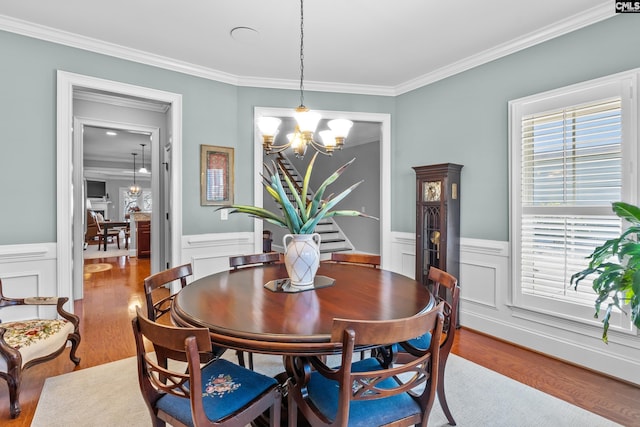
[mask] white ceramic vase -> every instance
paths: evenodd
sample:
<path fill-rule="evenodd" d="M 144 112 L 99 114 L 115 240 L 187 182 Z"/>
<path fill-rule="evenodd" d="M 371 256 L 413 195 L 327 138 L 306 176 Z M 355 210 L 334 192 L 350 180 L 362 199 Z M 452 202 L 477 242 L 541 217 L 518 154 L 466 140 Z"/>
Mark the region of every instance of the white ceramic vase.
<path fill-rule="evenodd" d="M 317 232 L 312 234 L 286 234 L 283 238 L 283 245 L 285 249 L 284 257 L 284 261 L 292 286 L 299 287 L 309 287 L 314 285 L 314 278 L 318 269 L 320 260 L 320 243 L 321 237 Z"/>

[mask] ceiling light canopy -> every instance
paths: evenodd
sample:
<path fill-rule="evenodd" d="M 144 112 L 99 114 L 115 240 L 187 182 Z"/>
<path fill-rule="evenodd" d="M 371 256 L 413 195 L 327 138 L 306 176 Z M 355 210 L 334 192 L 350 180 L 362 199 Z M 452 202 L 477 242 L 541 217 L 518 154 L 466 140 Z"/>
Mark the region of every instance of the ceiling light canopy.
<path fill-rule="evenodd" d="M 300 105 L 295 109 L 294 116 L 296 123 L 294 133 L 287 135 L 288 142 L 281 145 L 274 145 L 275 139 L 279 131 L 281 119 L 273 117 L 262 117 L 258 119 L 256 124 L 262 137 L 263 150 L 267 154 L 280 153 L 291 146 L 296 156 L 300 158 L 304 157 L 308 146 L 325 155 L 331 155 L 335 149 L 342 149 L 345 140 L 353 123 L 345 119 L 332 120 L 327 123 L 329 130 L 319 132 L 322 139 L 322 143 L 315 141 L 314 134 L 321 118 L 321 114 L 309 110 L 304 104 L 304 9 L 303 0 L 300 0 Z"/>

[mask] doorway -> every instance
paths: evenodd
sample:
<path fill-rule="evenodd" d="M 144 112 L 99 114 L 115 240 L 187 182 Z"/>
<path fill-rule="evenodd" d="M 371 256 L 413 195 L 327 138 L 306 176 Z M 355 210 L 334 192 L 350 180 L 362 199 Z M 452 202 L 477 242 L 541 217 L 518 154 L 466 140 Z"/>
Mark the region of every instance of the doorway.
<path fill-rule="evenodd" d="M 116 256 L 120 257 L 138 256 L 135 217 L 131 218 L 132 212 L 139 212 L 146 217 L 154 210 L 162 209 L 159 203 L 161 191 L 158 184 L 157 156 L 152 153 L 159 151 L 159 142 L 160 129 L 155 127 L 76 117 L 74 119 L 74 147 L 82 148 L 83 191 L 84 214 L 83 219 L 86 223 L 83 229 L 85 234 L 83 260 Z M 100 240 L 96 235 L 99 230 L 89 211 L 101 216 L 106 221 L 112 223 L 112 232 L 121 231 L 110 239 L 116 244 L 99 245 Z M 162 265 L 165 258 L 162 246 L 157 244 L 155 250 L 151 251 L 151 265 Z M 86 275 L 82 276 L 82 289 L 79 285 L 74 291 L 77 300 L 83 296 Z M 139 187 L 138 194 L 132 194 L 130 189 L 134 185 Z M 86 262 L 84 268 L 86 273 Z"/>
<path fill-rule="evenodd" d="M 391 148 L 391 115 L 383 113 L 343 112 L 315 110 L 325 119 L 344 118 L 356 122 L 362 122 L 379 123 L 380 127 L 380 240 L 381 269 L 390 269 L 392 264 L 392 251 L 390 243 L 391 239 L 391 192 L 390 188 Z M 285 118 L 292 118 L 294 113 L 294 109 L 257 107 L 254 110 L 254 123 L 257 123 L 257 119 L 264 116 Z M 260 132 L 256 129 L 254 133 L 254 175 L 259 177 L 263 170 L 263 152 Z M 254 231 L 255 253 L 262 252 L 262 241 L 263 221 L 257 218 L 254 222 Z M 254 180 L 254 205 L 263 207 L 263 187 L 260 180 Z"/>
<path fill-rule="evenodd" d="M 161 165 L 169 178 L 159 195 L 166 200 L 158 202 L 159 209 L 152 213 L 152 228 L 155 224 L 158 235 L 163 235 L 168 239 L 164 244 L 170 251 L 169 262 L 173 265 L 177 265 L 181 258 L 180 248 L 182 203 L 180 190 L 181 186 L 182 143 L 181 114 L 181 95 L 66 72 L 58 70 L 57 123 L 57 190 L 58 194 L 57 211 L 57 271 L 58 295 L 68 297 L 73 300 L 81 298 L 83 262 L 82 254 L 84 239 L 83 220 L 84 208 L 83 197 L 82 144 L 78 142 L 79 128 L 74 131 L 74 91 L 80 90 L 120 97 L 135 102 L 163 103 L 167 105 L 166 144 L 159 144 L 151 154 L 151 160 L 156 165 Z M 156 175 L 158 189 L 164 180 Z M 159 251 L 161 242 L 156 238 L 157 251 Z"/>

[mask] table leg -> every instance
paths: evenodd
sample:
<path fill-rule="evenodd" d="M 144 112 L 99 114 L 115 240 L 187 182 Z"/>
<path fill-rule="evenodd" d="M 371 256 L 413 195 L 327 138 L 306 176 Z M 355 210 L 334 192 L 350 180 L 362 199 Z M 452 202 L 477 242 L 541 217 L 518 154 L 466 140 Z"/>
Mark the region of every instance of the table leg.
<path fill-rule="evenodd" d="M 104 234 L 103 238 L 104 244 L 104 251 L 107 251 L 108 226 L 106 225 L 103 226 L 104 230 L 103 229 Z"/>

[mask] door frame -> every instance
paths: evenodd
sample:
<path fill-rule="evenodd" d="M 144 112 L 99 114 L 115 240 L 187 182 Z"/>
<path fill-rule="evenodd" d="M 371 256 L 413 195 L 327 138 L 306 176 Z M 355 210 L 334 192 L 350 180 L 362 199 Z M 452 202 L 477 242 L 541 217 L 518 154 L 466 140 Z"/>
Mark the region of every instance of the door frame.
<path fill-rule="evenodd" d="M 182 212 L 182 131 L 182 96 L 178 94 L 57 70 L 57 185 L 57 221 L 57 254 L 56 258 L 57 276 L 57 295 L 69 297 L 71 301 L 77 299 L 74 269 L 82 269 L 82 258 L 74 257 L 74 247 L 83 246 L 83 237 L 81 233 L 74 233 L 74 223 L 78 221 L 82 224 L 82 218 L 77 218 L 74 200 L 79 200 L 82 196 L 82 181 L 79 172 L 83 169 L 72 167 L 78 162 L 74 155 L 73 130 L 73 96 L 74 88 L 95 90 L 163 102 L 171 105 L 168 112 L 170 116 L 169 135 L 171 143 L 171 182 L 168 190 L 171 210 L 168 214 L 168 220 L 171 224 L 171 265 L 178 265 L 181 260 Z M 68 309 L 73 310 L 73 303 Z"/>
<path fill-rule="evenodd" d="M 392 265 L 391 246 L 391 192 L 390 188 L 391 176 L 390 172 L 391 162 L 391 115 L 387 113 L 375 113 L 336 111 L 314 110 L 322 115 L 326 119 L 344 118 L 354 121 L 361 121 L 379 123 L 381 127 L 380 136 L 380 245 L 381 269 L 391 269 Z M 257 126 L 258 118 L 267 116 L 272 117 L 294 117 L 294 109 L 286 108 L 254 107 L 254 177 L 259 177 L 263 171 L 263 151 L 261 135 Z M 254 225 L 254 249 L 256 253 L 262 252 L 262 241 L 263 221 L 255 218 Z M 254 205 L 263 207 L 263 187 L 261 179 L 254 179 Z"/>

